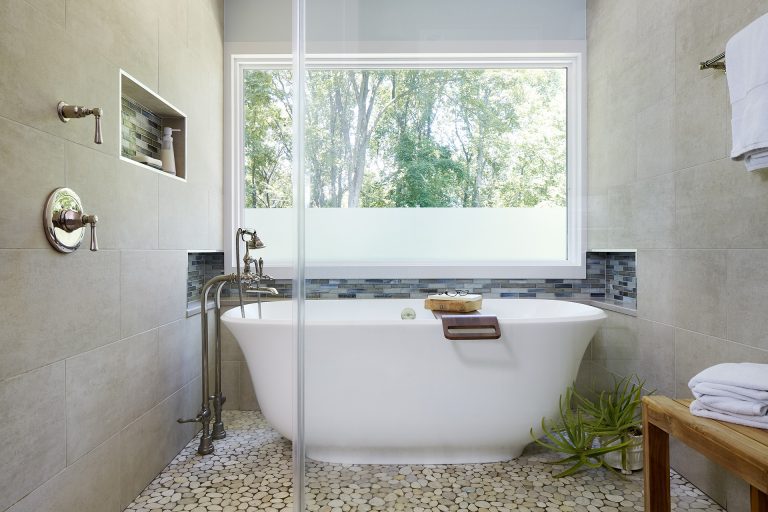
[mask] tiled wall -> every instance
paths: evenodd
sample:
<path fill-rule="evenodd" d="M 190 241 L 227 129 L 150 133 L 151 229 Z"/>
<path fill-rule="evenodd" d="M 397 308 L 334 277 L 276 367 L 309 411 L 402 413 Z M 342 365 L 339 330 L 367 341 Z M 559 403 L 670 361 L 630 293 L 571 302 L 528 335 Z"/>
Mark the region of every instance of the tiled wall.
<path fill-rule="evenodd" d="M 0 202 L 11 215 L 0 215 L 0 408 L 3 412 L 3 441 L 0 445 L 0 511 L 119 512 L 157 474 L 193 434 L 196 426 L 176 424 L 178 416 L 193 416 L 199 407 L 199 318 L 185 319 L 187 250 L 222 248 L 222 1 L 209 0 L 50 0 L 44 1 L 0 0 Z M 122 68 L 186 112 L 191 123 L 187 180 L 186 184 L 120 160 L 119 72 Z M 89 252 L 86 247 L 66 256 L 50 248 L 40 227 L 41 209 L 50 191 L 64 185 L 78 192 L 88 212 L 98 214 L 99 252 Z M 59 100 L 103 108 L 103 145 L 93 144 L 93 117 L 61 123 L 54 107 Z"/>
<path fill-rule="evenodd" d="M 448 290 L 468 290 L 488 298 L 596 299 L 608 299 L 634 310 L 636 302 L 635 253 L 587 253 L 587 275 L 585 279 L 362 279 L 309 279 L 306 285 L 306 299 L 349 299 L 402 298 L 424 298 L 428 295 Z M 188 265 L 188 302 L 198 300 L 203 281 L 224 273 L 222 253 L 190 253 Z M 290 280 L 275 280 L 268 283 L 279 291 L 282 298 L 292 297 L 292 285 Z"/>
<path fill-rule="evenodd" d="M 205 283 L 213 277 L 224 274 L 224 252 L 189 252 L 187 260 L 187 304 L 200 300 L 200 294 Z M 227 291 L 227 287 L 222 291 L 222 296 Z"/>
<path fill-rule="evenodd" d="M 763 310 L 768 298 L 768 223 L 768 171 L 746 173 L 743 164 L 730 161 L 730 111 L 725 73 L 713 70 L 699 71 L 698 63 L 722 52 L 730 36 L 768 10 L 768 0 L 705 0 L 687 1 L 649 0 L 588 0 L 589 96 L 589 236 L 592 247 L 637 247 L 637 318 L 609 313 L 609 319 L 591 347 L 592 376 L 599 379 L 608 372 L 621 375 L 636 372 L 661 394 L 688 398 L 687 381 L 701 369 L 723 361 L 768 362 L 768 318 Z M 673 449 L 673 465 L 732 511 L 745 509 L 743 484 L 680 446 Z"/>
<path fill-rule="evenodd" d="M 620 302 L 625 306 L 631 308 L 636 308 L 637 300 L 636 257 L 636 253 L 611 253 L 604 255 L 606 291 L 606 298 Z"/>
<path fill-rule="evenodd" d="M 159 160 L 162 134 L 162 120 L 148 109 L 144 107 L 132 99 L 124 95 L 121 99 L 122 107 L 121 132 L 122 139 L 121 146 L 121 154 L 128 158 L 141 154 L 146 155 Z"/>

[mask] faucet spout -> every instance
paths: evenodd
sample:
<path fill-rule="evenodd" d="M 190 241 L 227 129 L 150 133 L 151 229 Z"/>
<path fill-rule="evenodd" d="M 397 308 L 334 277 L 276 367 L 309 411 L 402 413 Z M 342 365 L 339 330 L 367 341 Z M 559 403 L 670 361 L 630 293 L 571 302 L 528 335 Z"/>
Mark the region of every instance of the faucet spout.
<path fill-rule="evenodd" d="M 278 290 L 273 287 L 258 287 L 254 288 L 250 288 L 246 289 L 246 294 L 261 295 L 274 295 L 272 296 L 279 295 Z"/>

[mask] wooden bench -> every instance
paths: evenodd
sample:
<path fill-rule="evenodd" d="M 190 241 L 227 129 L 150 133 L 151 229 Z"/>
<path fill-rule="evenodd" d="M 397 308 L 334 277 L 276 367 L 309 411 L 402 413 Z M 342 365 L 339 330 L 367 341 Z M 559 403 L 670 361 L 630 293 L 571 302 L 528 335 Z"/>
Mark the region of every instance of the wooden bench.
<path fill-rule="evenodd" d="M 644 457 L 645 463 L 645 511 L 650 512 L 665 512 L 671 510 L 670 488 L 669 435 L 673 436 L 746 481 L 751 487 L 751 512 L 768 512 L 768 431 L 694 416 L 689 411 L 690 400 L 676 400 L 661 396 L 648 396 L 643 398 Z"/>

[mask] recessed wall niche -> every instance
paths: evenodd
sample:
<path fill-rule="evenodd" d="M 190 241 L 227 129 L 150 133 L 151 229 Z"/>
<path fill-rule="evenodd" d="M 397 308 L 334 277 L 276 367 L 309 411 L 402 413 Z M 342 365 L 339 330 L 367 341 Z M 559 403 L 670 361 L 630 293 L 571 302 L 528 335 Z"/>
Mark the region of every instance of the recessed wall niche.
<path fill-rule="evenodd" d="M 186 181 L 186 144 L 187 130 L 186 115 L 126 72 L 120 70 L 120 159 L 165 176 Z M 178 130 L 173 132 L 173 149 L 175 164 L 175 175 L 155 166 L 151 162 L 161 160 L 161 148 L 163 131 L 166 127 Z"/>

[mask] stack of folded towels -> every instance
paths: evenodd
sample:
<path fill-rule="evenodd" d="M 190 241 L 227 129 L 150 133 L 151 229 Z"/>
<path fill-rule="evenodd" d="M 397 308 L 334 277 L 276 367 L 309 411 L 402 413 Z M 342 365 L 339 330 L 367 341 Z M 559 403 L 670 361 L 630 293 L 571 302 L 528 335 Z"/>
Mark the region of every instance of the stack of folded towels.
<path fill-rule="evenodd" d="M 742 363 L 724 363 L 705 369 L 690 380 L 689 386 L 696 399 L 690 405 L 691 413 L 695 415 L 768 430 L 768 364 Z"/>

